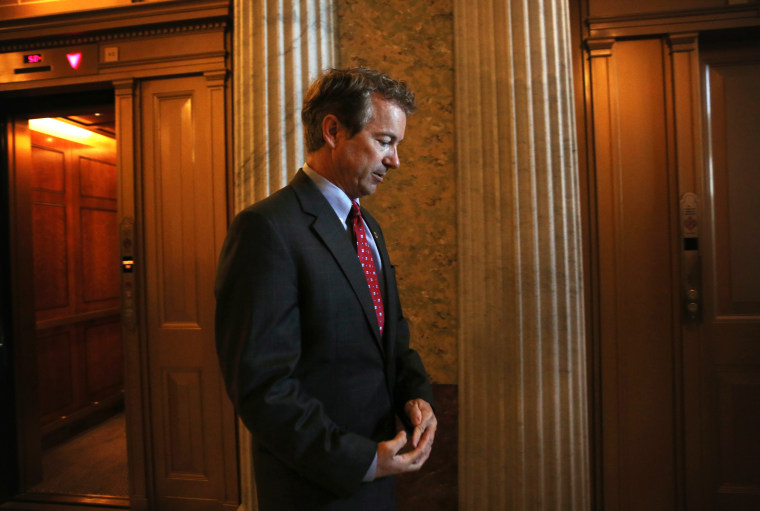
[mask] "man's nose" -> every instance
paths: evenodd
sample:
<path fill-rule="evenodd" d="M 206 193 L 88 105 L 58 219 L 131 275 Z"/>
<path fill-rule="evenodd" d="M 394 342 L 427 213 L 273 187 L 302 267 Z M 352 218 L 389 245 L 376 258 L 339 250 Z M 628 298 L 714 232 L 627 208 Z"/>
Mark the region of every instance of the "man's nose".
<path fill-rule="evenodd" d="M 391 154 L 390 154 L 384 158 L 383 163 L 388 167 L 396 169 L 400 166 L 400 160 L 397 148 L 394 148 Z"/>

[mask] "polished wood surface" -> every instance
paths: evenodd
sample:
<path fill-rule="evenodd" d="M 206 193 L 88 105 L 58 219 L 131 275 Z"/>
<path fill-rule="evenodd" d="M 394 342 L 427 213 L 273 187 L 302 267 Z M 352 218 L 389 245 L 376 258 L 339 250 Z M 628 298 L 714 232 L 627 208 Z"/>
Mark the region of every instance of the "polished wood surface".
<path fill-rule="evenodd" d="M 703 420 L 704 498 L 718 510 L 760 509 L 760 445 L 757 440 L 760 429 L 760 268 L 757 263 L 760 254 L 757 221 L 760 216 L 760 202 L 757 197 L 760 187 L 758 135 L 760 131 L 760 104 L 757 100 L 757 92 L 760 88 L 760 37 L 726 44 L 706 44 L 702 50 L 705 82 L 706 131 L 709 135 L 709 162 L 703 175 L 705 204 L 704 254 L 703 275 L 705 303 L 700 339 L 702 354 L 701 376 L 704 387 L 701 412 Z"/>
<path fill-rule="evenodd" d="M 72 337 L 73 333 L 69 328 L 63 331 L 55 332 L 49 332 L 45 335 L 38 335 L 37 340 L 40 347 L 38 354 L 38 371 L 40 375 L 39 394 L 41 417 L 42 424 L 46 424 L 65 414 L 75 410 L 75 393 L 74 384 L 76 380 L 74 371 L 80 369 L 74 363 L 72 356 Z"/>
<path fill-rule="evenodd" d="M 742 27 L 760 27 L 760 12 L 755 1 L 749 0 L 642 0 L 635 2 L 624 0 L 581 0 L 587 17 L 585 29 L 592 38 L 616 38 L 645 36 L 657 36 L 665 34 L 683 34 L 694 32 Z"/>
<path fill-rule="evenodd" d="M 721 8 L 726 6 L 726 0 L 639 0 L 635 3 L 624 0 L 589 0 L 589 14 L 591 18 L 606 17 L 635 16 L 639 18 L 649 15 L 669 13 L 700 10 L 714 8 Z"/>
<path fill-rule="evenodd" d="M 234 472 L 235 448 L 226 441 L 234 424 L 232 411 L 221 381 L 213 337 L 215 261 L 226 229 L 226 203 L 224 138 L 217 125 L 212 123 L 215 113 L 224 114 L 223 77 L 211 75 L 146 81 L 141 86 L 142 104 L 143 189 L 145 262 L 145 305 L 150 314 L 146 317 L 148 371 L 151 420 L 151 442 L 155 467 L 154 483 L 161 509 L 175 509 L 186 505 L 186 498 L 209 499 L 216 503 L 228 500 L 228 479 Z M 199 500 L 192 509 L 204 509 Z"/>
<path fill-rule="evenodd" d="M 758 269 L 754 262 L 760 252 L 752 220 L 759 214 L 754 196 L 760 184 L 756 177 L 758 118 L 756 95 L 760 81 L 758 45 L 751 37 L 731 45 L 732 34 L 695 32 L 636 37 L 587 38 L 588 69 L 586 103 L 589 114 L 591 245 L 592 274 L 593 364 L 596 426 L 597 510 L 717 510 L 754 509 L 760 506 L 756 435 L 760 419 L 757 412 L 760 381 L 760 331 L 758 327 Z M 696 237 L 687 242 L 679 206 L 686 193 L 698 197 Z M 642 10 L 634 18 L 646 23 L 645 4 L 628 7 Z M 661 28 L 678 21 L 663 14 Z M 696 307 L 694 315 L 686 308 L 692 301 Z"/>
<path fill-rule="evenodd" d="M 80 173 L 75 200 L 81 202 L 73 215 L 52 194 L 74 193 L 60 170 L 66 161 L 40 168 L 38 184 L 31 186 L 31 145 L 25 121 L 9 131 L 11 160 L 12 218 L 19 221 L 12 236 L 13 269 L 25 276 L 14 281 L 14 291 L 33 288 L 31 190 L 42 195 L 38 209 L 54 219 L 54 206 L 63 209 L 48 238 L 37 236 L 38 245 L 49 244 L 48 255 L 63 250 L 60 245 L 72 237 L 82 246 L 60 259 L 56 268 L 38 262 L 39 271 L 47 271 L 51 279 L 38 279 L 37 287 L 50 287 L 46 309 L 36 314 L 36 328 L 55 336 L 64 331 L 84 342 L 60 341 L 52 350 L 97 366 L 89 374 L 85 391 L 94 401 L 115 384 L 119 343 L 124 357 L 129 470 L 129 505 L 132 510 L 165 509 L 234 509 L 239 506 L 235 414 L 223 392 L 201 390 L 202 400 L 191 396 L 198 388 L 219 390 L 215 354 L 202 350 L 204 371 L 173 366 L 172 353 L 148 332 L 149 317 L 166 315 L 180 324 L 193 315 L 206 317 L 197 324 L 208 324 L 209 309 L 194 311 L 197 296 L 187 301 L 173 290 L 174 284 L 193 287 L 190 272 L 172 267 L 166 272 L 169 297 L 148 303 L 145 253 L 158 246 L 145 243 L 145 229 L 163 217 L 145 216 L 144 198 L 155 192 L 158 183 L 144 179 L 144 143 L 155 136 L 158 148 L 164 143 L 151 122 L 143 125 L 143 109 L 153 109 L 151 96 L 144 96 L 144 83 L 174 76 L 195 76 L 203 83 L 204 105 L 193 113 L 204 112 L 205 125 L 194 125 L 189 136 L 199 162 L 203 162 L 215 197 L 213 206 L 198 214 L 212 216 L 212 242 L 181 247 L 182 254 L 166 254 L 167 265 L 179 259 L 212 274 L 227 222 L 226 187 L 228 152 L 231 145 L 229 88 L 226 83 L 229 66 L 230 1 L 222 0 L 183 0 L 160 2 L 119 2 L 120 8 L 88 7 L 76 2 L 48 2 L 41 12 L 39 6 L 1 3 L 0 42 L 2 52 L 47 52 L 81 45 L 84 38 L 97 49 L 97 70 L 72 76 L 52 73 L 48 76 L 24 75 L 24 80 L 0 84 L 0 99 L 5 103 L 44 90 L 42 103 L 51 104 L 51 98 L 73 90 L 114 89 L 118 152 L 115 160 L 106 165 L 98 155 L 83 154 L 77 163 Z M 26 433 L 38 425 L 36 382 L 19 378 L 17 383 L 22 490 L 39 481 L 39 436 Z M 30 379 L 38 364 L 33 318 L 23 319 L 34 307 L 14 297 L 14 333 L 17 337 L 16 372 Z M 117 260 L 127 245 L 136 265 L 130 279 L 123 278 L 100 245 L 111 245 L 111 231 L 107 229 L 115 210 L 118 229 Z M 116 325 L 109 320 L 123 312 L 120 343 L 116 341 Z M 213 297 L 213 290 L 207 285 L 197 287 L 198 296 Z M 167 374 L 150 372 L 153 363 L 167 365 Z M 185 344 L 171 345 L 182 360 Z M 185 419 L 202 417 L 202 426 L 187 423 Z M 203 432 L 205 447 L 198 450 L 198 434 Z M 102 182 L 103 175 L 117 175 L 116 181 Z M 165 484 L 168 466 L 175 484 Z M 158 388 L 177 395 L 163 399 Z M 191 141 L 203 129 L 202 144 Z M 114 275 L 118 281 L 116 294 L 111 293 Z M 51 109 L 70 106 L 65 99 Z M 52 394 L 59 406 L 66 399 Z M 118 310 L 127 298 L 130 308 Z M 194 474 L 214 473 L 212 479 Z M 76 279 L 86 280 L 82 291 Z M 164 359 L 151 360 L 160 351 Z M 52 352 L 41 358 L 53 359 Z"/>
<path fill-rule="evenodd" d="M 117 234 L 116 174 L 114 150 L 97 149 L 60 138 L 31 131 L 31 194 L 35 308 L 37 321 L 37 354 L 41 424 L 46 432 L 83 418 L 91 411 L 96 411 L 101 403 L 119 401 L 122 393 L 123 365 L 118 311 L 119 303 L 119 266 Z"/>
<path fill-rule="evenodd" d="M 658 39 L 638 41 L 618 41 L 605 53 L 592 58 L 593 106 L 596 147 L 597 216 L 599 261 L 601 332 L 601 401 L 603 432 L 605 509 L 639 509 L 673 511 L 676 499 L 676 463 L 677 452 L 674 410 L 674 302 L 674 269 L 672 263 L 673 201 L 676 194 L 669 174 L 667 97 L 663 85 L 665 68 L 663 42 Z"/>

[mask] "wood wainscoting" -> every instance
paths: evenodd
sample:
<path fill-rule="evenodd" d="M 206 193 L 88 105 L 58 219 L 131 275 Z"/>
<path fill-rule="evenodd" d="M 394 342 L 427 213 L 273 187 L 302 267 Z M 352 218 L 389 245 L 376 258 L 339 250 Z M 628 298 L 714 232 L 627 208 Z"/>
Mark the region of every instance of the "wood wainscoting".
<path fill-rule="evenodd" d="M 39 381 L 40 421 L 43 437 L 52 436 L 62 428 L 86 420 L 92 414 L 119 405 L 123 399 L 123 358 L 121 344 L 120 305 L 120 279 L 117 265 L 119 248 L 118 241 L 116 145 L 96 148 L 31 130 L 31 193 L 32 227 L 37 365 Z"/>

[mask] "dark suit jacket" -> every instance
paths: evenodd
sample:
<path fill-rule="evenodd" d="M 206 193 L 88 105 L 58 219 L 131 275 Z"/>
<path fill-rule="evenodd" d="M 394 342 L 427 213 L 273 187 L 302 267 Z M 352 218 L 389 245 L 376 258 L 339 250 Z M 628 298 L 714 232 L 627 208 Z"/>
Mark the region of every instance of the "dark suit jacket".
<path fill-rule="evenodd" d="M 364 510 L 393 508 L 392 477 L 365 484 L 361 482 L 376 453 L 377 443 L 395 437 L 395 414 L 404 417 L 403 406 L 408 399 L 423 398 L 432 404 L 432 390 L 418 354 L 409 348 L 409 330 L 401 310 L 394 271 L 379 226 L 364 209 L 361 214 L 374 234 L 382 262 L 386 322 L 381 339 L 367 283 L 348 234 L 326 199 L 302 170 L 287 187 L 241 212 L 232 223 L 220 257 L 217 282 L 216 341 L 227 389 L 242 420 L 255 436 L 254 466 L 262 511 L 329 509 Z"/>

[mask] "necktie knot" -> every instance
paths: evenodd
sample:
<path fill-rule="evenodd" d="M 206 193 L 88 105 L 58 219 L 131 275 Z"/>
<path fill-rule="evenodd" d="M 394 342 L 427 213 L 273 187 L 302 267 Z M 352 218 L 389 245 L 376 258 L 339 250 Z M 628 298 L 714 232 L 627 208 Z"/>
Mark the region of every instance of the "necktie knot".
<path fill-rule="evenodd" d="M 348 216 L 349 219 L 355 222 L 357 218 L 358 219 L 361 219 L 361 213 L 360 208 L 357 202 L 353 201 L 351 201 L 351 209 Z"/>

